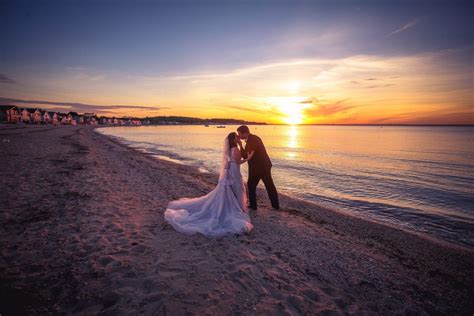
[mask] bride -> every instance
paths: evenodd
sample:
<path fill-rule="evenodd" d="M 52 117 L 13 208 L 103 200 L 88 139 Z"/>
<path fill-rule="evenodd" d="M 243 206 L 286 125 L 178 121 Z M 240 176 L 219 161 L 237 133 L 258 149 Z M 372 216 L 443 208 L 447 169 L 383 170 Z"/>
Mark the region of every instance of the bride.
<path fill-rule="evenodd" d="M 209 237 L 215 237 L 230 234 L 236 234 L 250 232 L 253 226 L 247 213 L 247 201 L 245 188 L 240 171 L 240 164 L 244 163 L 251 159 L 254 152 L 251 152 L 246 159 L 242 159 L 241 154 L 237 146 L 238 140 L 236 132 L 232 132 L 225 138 L 220 172 L 219 181 L 215 189 L 206 195 L 201 197 L 193 198 L 183 198 L 169 203 L 164 215 L 166 221 L 177 231 L 190 234 L 199 233 Z"/>

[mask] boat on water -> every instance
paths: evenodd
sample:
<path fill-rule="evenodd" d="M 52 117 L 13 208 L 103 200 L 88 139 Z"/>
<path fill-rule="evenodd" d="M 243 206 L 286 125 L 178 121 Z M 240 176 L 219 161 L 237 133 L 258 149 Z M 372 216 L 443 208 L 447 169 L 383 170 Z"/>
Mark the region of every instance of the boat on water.
<path fill-rule="evenodd" d="M 219 125 L 215 128 L 225 128 L 227 127 L 223 125 Z"/>

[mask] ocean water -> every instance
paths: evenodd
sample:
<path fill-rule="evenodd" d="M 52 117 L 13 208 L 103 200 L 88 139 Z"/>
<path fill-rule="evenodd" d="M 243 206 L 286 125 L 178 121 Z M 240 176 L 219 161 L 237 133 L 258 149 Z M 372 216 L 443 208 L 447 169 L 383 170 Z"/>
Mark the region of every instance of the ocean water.
<path fill-rule="evenodd" d="M 272 173 L 278 190 L 286 194 L 360 216 L 429 234 L 456 243 L 474 247 L 474 127 L 338 126 L 251 126 L 251 132 L 262 137 L 273 163 Z M 223 141 L 227 134 L 236 130 L 236 125 L 223 128 L 197 126 L 145 126 L 141 127 L 111 127 L 98 129 L 101 133 L 119 138 L 122 142 L 163 159 L 194 166 L 202 172 L 218 172 Z M 247 167 L 242 164 L 242 173 L 246 179 Z"/>

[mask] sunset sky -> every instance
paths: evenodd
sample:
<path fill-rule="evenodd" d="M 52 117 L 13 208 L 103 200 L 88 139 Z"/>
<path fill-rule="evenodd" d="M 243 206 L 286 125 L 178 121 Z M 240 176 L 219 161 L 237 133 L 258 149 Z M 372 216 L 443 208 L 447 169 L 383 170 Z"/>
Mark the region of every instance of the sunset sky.
<path fill-rule="evenodd" d="M 206 118 L 233 118 L 271 123 L 358 124 L 474 124 L 474 5 L 469 1 L 185 1 L 164 2 L 151 1 L 0 1 L 0 104 L 14 104 L 111 115 L 132 115 L 137 116 L 176 115 Z"/>

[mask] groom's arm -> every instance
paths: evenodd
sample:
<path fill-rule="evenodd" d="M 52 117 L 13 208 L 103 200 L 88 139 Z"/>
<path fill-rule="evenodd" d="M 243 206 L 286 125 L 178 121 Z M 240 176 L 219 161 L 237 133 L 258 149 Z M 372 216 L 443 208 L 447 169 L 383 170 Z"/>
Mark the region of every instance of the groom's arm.
<path fill-rule="evenodd" d="M 249 153 L 256 150 L 258 146 L 256 146 L 255 140 L 252 136 L 252 138 L 248 139 L 247 143 L 246 141 L 245 149 L 243 149 L 243 152 L 242 157 L 245 159 L 247 159 Z"/>

